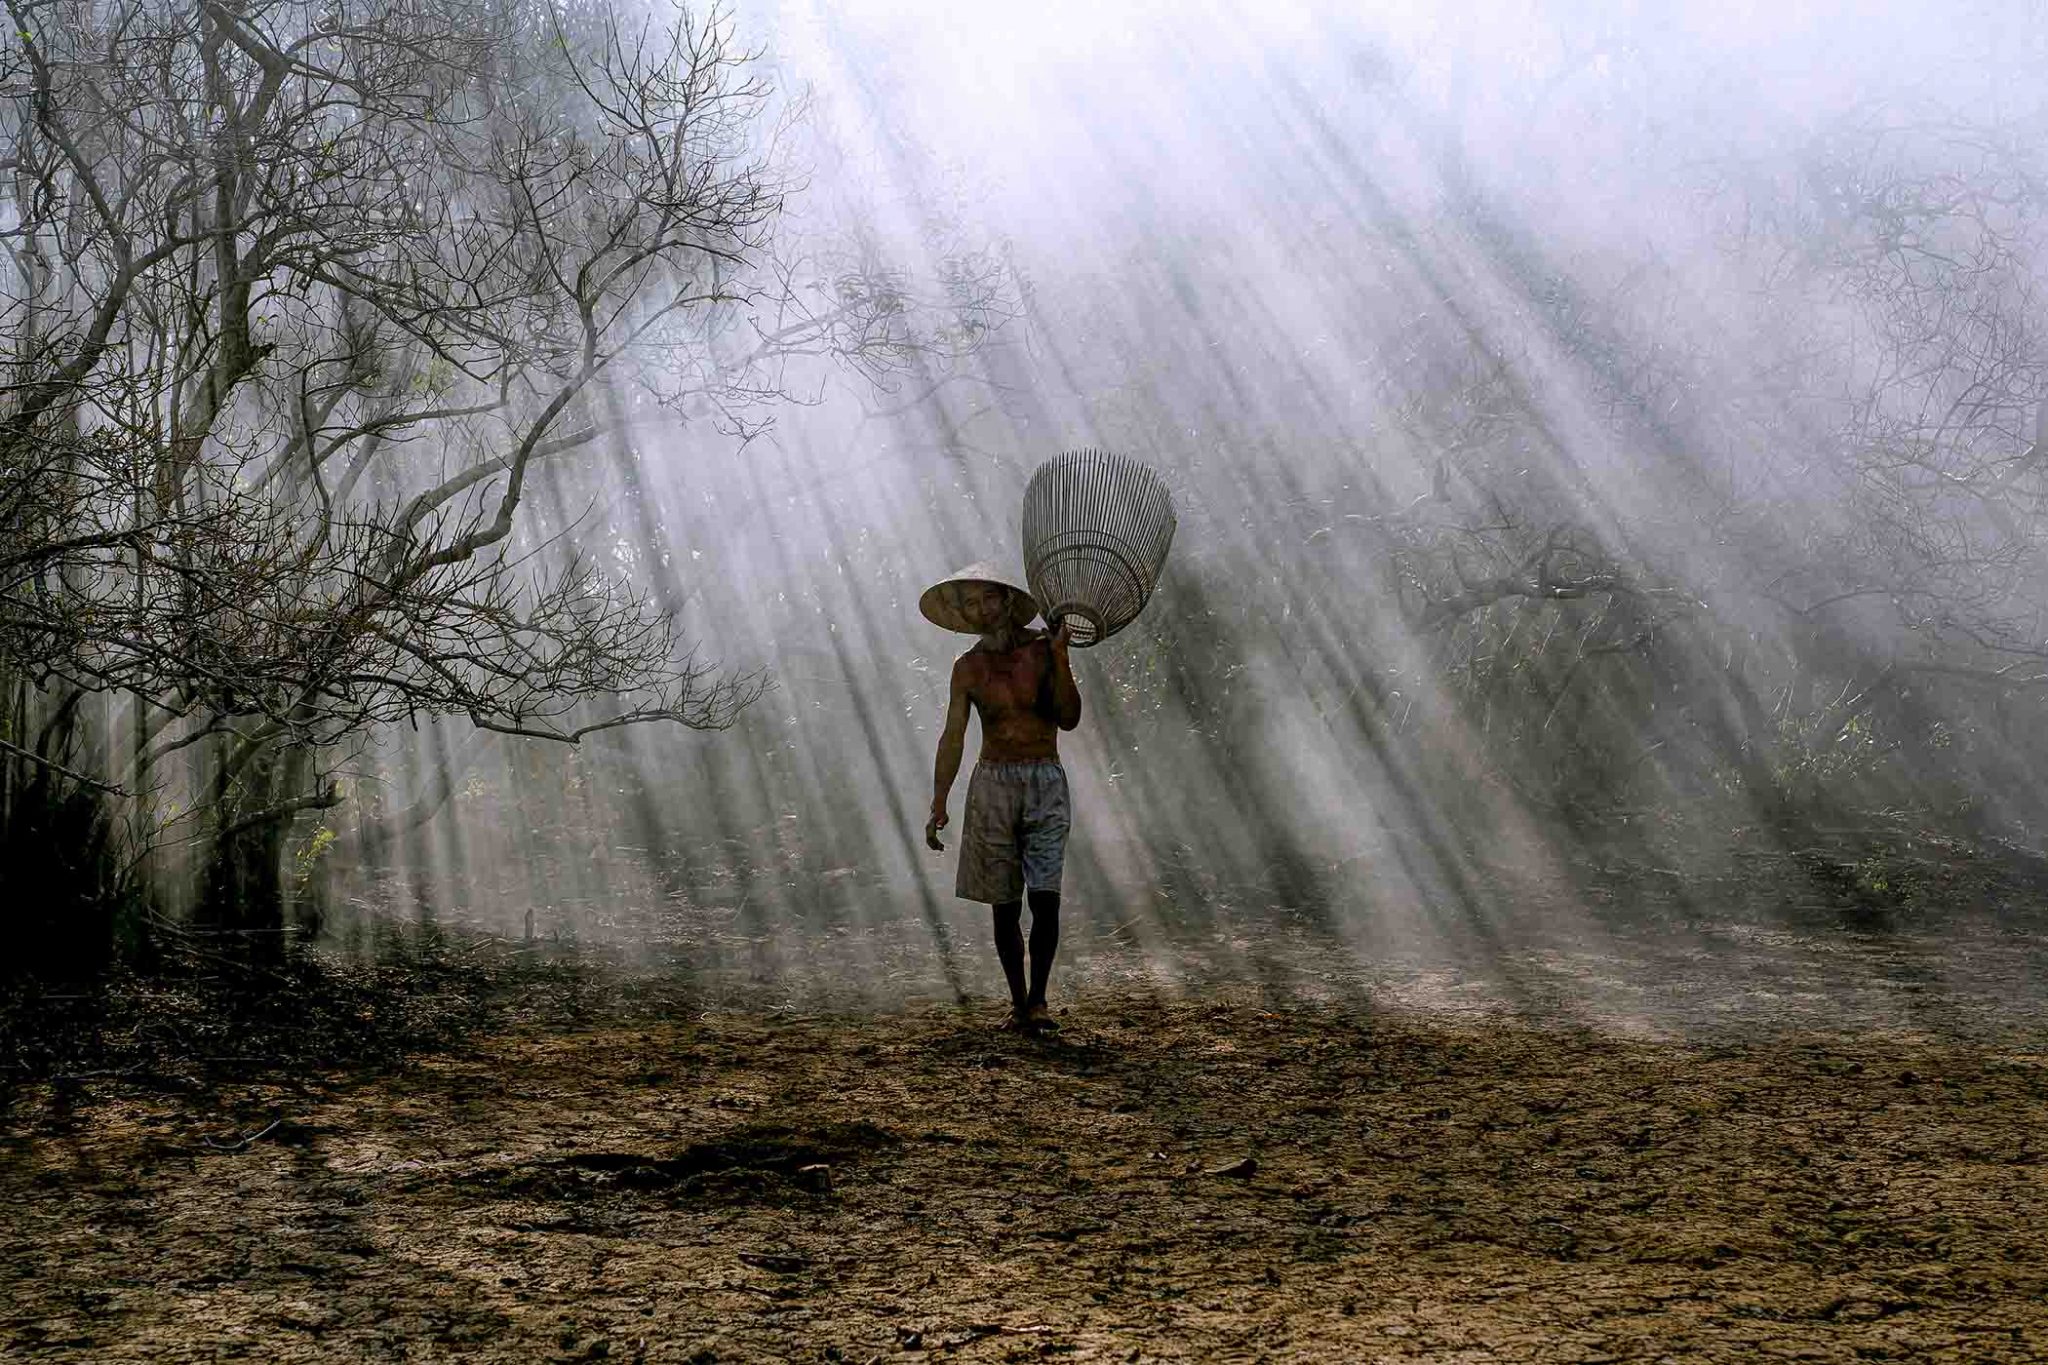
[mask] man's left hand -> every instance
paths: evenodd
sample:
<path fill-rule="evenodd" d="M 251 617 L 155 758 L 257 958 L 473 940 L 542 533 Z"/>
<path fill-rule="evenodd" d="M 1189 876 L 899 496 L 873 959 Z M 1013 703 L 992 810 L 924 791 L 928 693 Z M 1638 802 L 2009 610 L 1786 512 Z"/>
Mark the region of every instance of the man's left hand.
<path fill-rule="evenodd" d="M 1062 617 L 1050 639 L 1050 644 L 1055 653 L 1062 656 L 1066 655 L 1070 647 L 1072 635 L 1072 627 L 1070 618 Z"/>

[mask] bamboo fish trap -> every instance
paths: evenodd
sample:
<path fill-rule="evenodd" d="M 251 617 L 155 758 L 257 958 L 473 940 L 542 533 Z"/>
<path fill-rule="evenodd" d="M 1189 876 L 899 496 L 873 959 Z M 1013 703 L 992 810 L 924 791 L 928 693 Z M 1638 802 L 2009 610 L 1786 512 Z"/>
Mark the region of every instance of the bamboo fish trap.
<path fill-rule="evenodd" d="M 1109 638 L 1136 619 L 1155 588 L 1175 533 L 1176 519 L 1167 487 L 1155 472 L 1138 461 L 1106 451 L 1085 449 L 1063 453 L 1041 464 L 1028 483 L 1023 502 L 1022 539 L 1028 585 L 1049 626 L 1071 617 L 1073 645 L 1085 647 Z"/>

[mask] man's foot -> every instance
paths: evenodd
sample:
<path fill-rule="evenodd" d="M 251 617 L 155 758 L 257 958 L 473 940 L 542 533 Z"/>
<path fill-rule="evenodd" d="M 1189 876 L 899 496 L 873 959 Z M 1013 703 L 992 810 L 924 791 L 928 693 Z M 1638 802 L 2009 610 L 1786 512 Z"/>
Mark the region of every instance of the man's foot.
<path fill-rule="evenodd" d="M 1030 1036 L 1035 1036 L 1059 1031 L 1060 1026 L 1043 1003 L 1029 1006 L 1014 1006 L 1009 1017 L 1002 1026 L 1004 1031 Z"/>

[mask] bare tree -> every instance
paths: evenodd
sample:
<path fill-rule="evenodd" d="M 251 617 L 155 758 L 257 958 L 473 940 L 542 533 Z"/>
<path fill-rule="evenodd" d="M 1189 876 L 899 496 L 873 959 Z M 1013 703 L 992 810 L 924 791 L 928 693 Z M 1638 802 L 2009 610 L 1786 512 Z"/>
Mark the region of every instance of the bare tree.
<path fill-rule="evenodd" d="M 899 275 L 774 251 L 786 193 L 776 141 L 788 115 L 720 12 L 639 25 L 611 12 L 500 0 L 422 6 L 405 0 L 7 0 L 0 235 L 9 249 L 4 390 L 0 390 L 0 667 L 59 712 L 96 697 L 126 738 L 97 756 L 95 781 L 136 793 L 134 829 L 144 843 L 181 822 L 213 852 L 210 900 L 274 926 L 279 845 L 291 815 L 339 800 L 324 758 L 371 728 L 423 714 L 458 714 L 480 729 L 571 742 L 599 730 L 645 722 L 721 727 L 764 685 L 699 661 L 666 604 L 532 512 L 537 470 L 591 459 L 657 413 L 753 435 L 787 394 L 792 361 L 829 356 L 884 384 L 973 348 L 991 311 L 984 279 L 924 309 Z M 62 763 L 65 755 L 15 738 L 33 763 Z M 188 783 L 180 815 L 150 800 Z"/>
<path fill-rule="evenodd" d="M 1377 530 L 1409 622 L 1443 641 L 1438 662 L 1492 740 L 1568 729 L 1566 698 L 1599 668 L 1610 678 L 1599 705 L 1661 693 L 1660 716 L 1609 714 L 1600 727 L 1645 751 L 1673 740 L 1672 711 L 1710 739 L 1692 761 L 1735 771 L 1749 794 L 1775 802 L 1790 779 L 1806 805 L 1848 792 L 1843 755 L 1885 752 L 1900 760 L 1886 780 L 1864 762 L 1860 798 L 1899 801 L 1958 756 L 1958 720 L 2039 696 L 2048 679 L 2041 601 L 2048 590 L 2048 362 L 2038 312 L 2048 174 L 2034 122 L 1991 124 L 1947 112 L 1878 107 L 1849 114 L 1776 156 L 1723 168 L 1700 202 L 1725 225 L 1729 262 L 1757 283 L 1744 345 L 1694 343 L 1685 317 L 1652 318 L 1642 294 L 1664 265 L 1651 257 L 1628 266 L 1625 306 L 1575 305 L 1569 268 L 1525 266 L 1512 243 L 1501 252 L 1505 275 L 1529 278 L 1525 300 L 1617 446 L 1665 482 L 1671 511 L 1629 503 L 1606 525 L 1588 519 L 1599 503 L 1551 474 L 1541 410 L 1521 396 L 1541 367 L 1503 362 L 1479 349 L 1417 387 L 1417 442 L 1444 453 L 1436 497 L 1364 520 Z M 1994 744 L 1979 755 L 2000 762 L 2012 746 Z"/>

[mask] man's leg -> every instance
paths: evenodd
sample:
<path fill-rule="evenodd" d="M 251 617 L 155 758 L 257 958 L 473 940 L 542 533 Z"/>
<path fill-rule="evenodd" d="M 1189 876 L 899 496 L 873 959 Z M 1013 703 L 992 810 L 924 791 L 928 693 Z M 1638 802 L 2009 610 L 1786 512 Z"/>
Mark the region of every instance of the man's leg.
<path fill-rule="evenodd" d="M 1046 990 L 1058 942 L 1060 895 L 1056 891 L 1033 888 L 1027 892 L 1032 916 L 1029 945 L 1030 955 L 1030 985 L 1027 1008 L 1043 1010 L 1046 1003 Z"/>
<path fill-rule="evenodd" d="M 1021 929 L 1022 902 L 1010 901 L 993 905 L 994 933 L 997 953 L 1009 986 L 1014 1012 L 1021 1017 L 1027 1009 L 1025 974 L 1025 944 Z M 1035 944 L 1037 933 L 1036 892 L 1033 892 L 1034 919 L 1033 938 Z"/>
<path fill-rule="evenodd" d="M 1065 845 L 1071 822 L 1071 808 L 1064 770 L 1055 761 L 1036 765 L 1031 774 L 1029 797 L 1023 820 L 1021 859 L 1032 919 L 1030 934 L 1030 991 L 1027 1002 L 1028 1019 L 1034 1027 L 1053 1027 L 1046 1005 L 1046 992 L 1059 937 L 1060 882 L 1063 869 Z"/>

